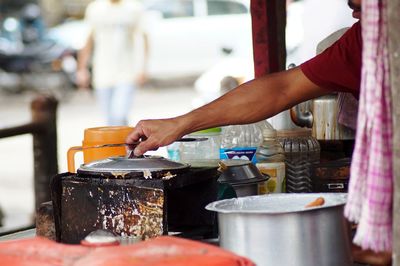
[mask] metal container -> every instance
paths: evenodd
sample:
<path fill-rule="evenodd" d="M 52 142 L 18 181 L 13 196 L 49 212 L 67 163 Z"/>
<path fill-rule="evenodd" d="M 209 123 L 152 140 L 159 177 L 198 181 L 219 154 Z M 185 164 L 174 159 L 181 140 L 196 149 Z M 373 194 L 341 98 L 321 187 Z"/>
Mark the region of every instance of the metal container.
<path fill-rule="evenodd" d="M 266 182 L 270 176 L 262 174 L 254 164 L 247 160 L 235 159 L 225 159 L 220 161 L 220 166 L 218 170 L 222 173 L 221 174 L 218 180 L 221 183 L 227 183 L 231 185 L 234 189 L 238 197 L 250 196 L 258 194 L 258 187 L 259 183 Z"/>
<path fill-rule="evenodd" d="M 232 186 L 235 191 L 237 197 L 242 197 L 254 195 L 258 195 L 258 183 L 260 182 L 249 182 L 251 183 L 244 184 L 232 185 Z"/>
<path fill-rule="evenodd" d="M 280 265 L 301 266 L 341 266 L 352 265 L 348 224 L 344 218 L 343 211 L 347 193 L 331 193 L 311 194 L 272 194 L 231 199 L 213 202 L 206 206 L 206 209 L 217 212 L 220 237 L 220 246 L 237 254 L 250 258 L 259 266 L 276 266 Z M 324 197 L 326 203 L 322 206 L 309 208 L 304 207 L 318 197 Z"/>
<path fill-rule="evenodd" d="M 294 123 L 298 126 L 312 128 L 313 136 L 319 140 L 343 140 L 354 139 L 355 134 L 353 130 L 338 123 L 338 111 L 337 94 L 329 94 L 304 103 L 301 105 L 297 105 L 290 110 L 291 117 Z"/>

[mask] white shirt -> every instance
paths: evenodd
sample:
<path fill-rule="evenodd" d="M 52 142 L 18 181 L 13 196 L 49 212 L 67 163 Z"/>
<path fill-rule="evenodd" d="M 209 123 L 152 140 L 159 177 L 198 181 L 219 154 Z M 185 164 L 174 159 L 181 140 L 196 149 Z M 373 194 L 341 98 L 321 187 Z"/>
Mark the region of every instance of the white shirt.
<path fill-rule="evenodd" d="M 134 46 L 138 44 L 135 40 L 139 35 L 137 34 L 143 31 L 141 21 L 144 11 L 142 5 L 138 2 L 131 0 L 122 0 L 116 3 L 106 0 L 95 0 L 88 5 L 86 12 L 85 19 L 91 29 L 94 39 L 93 64 L 93 84 L 96 89 L 100 89 L 122 84 L 133 84 L 137 75 L 140 70 L 139 64 L 140 53 L 133 48 L 139 48 Z"/>

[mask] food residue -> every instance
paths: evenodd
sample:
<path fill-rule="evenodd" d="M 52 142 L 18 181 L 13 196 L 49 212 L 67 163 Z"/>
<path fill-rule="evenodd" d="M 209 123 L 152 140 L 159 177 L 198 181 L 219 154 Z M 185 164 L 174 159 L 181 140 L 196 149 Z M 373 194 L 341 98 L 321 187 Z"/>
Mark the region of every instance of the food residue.
<path fill-rule="evenodd" d="M 162 180 L 169 180 L 178 175 L 174 174 L 170 174 L 172 173 L 168 171 L 162 178 Z"/>
<path fill-rule="evenodd" d="M 147 169 L 145 170 L 143 170 L 143 175 L 145 179 L 151 179 L 152 177 L 151 171 Z"/>

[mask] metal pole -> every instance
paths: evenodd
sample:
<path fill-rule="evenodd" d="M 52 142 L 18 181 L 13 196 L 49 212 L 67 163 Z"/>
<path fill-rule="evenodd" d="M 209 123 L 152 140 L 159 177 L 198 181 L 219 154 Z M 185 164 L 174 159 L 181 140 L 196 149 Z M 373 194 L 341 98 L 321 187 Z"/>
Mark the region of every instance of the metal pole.
<path fill-rule="evenodd" d="M 35 210 L 36 208 L 37 210 L 41 203 L 51 200 L 51 195 L 49 186 L 50 178 L 54 175 L 58 173 L 57 142 L 56 112 L 58 103 L 54 97 L 46 96 L 38 96 L 31 104 L 32 122 L 35 123 L 41 124 L 40 130 L 33 132 L 34 167 Z"/>

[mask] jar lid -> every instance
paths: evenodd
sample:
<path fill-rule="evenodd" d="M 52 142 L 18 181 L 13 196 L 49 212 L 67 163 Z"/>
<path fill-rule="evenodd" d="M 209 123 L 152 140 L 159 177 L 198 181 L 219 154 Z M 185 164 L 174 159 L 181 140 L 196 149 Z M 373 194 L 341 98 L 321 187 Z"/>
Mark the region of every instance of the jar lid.
<path fill-rule="evenodd" d="M 297 128 L 299 129 L 284 130 L 280 130 L 277 132 L 277 136 L 281 138 L 284 137 L 308 137 L 312 136 L 312 130 L 307 128 Z"/>
<path fill-rule="evenodd" d="M 215 128 L 211 128 L 198 131 L 191 133 L 194 134 L 200 134 L 215 133 L 219 133 L 221 132 L 221 128 L 219 127 L 213 127 Z"/>
<path fill-rule="evenodd" d="M 177 170 L 184 169 L 189 167 L 189 165 L 176 162 L 162 157 L 156 156 L 149 157 L 138 158 L 116 157 L 112 157 L 102 160 L 94 161 L 87 164 L 82 165 L 78 170 L 78 172 L 98 173 L 123 172 L 139 172 L 148 171 L 152 172 L 157 171 L 164 171 Z"/>
<path fill-rule="evenodd" d="M 277 132 L 276 130 L 272 128 L 273 129 L 269 128 L 264 128 L 262 132 L 263 138 L 275 138 L 277 136 Z"/>
<path fill-rule="evenodd" d="M 107 143 L 111 144 L 124 142 L 129 133 L 134 129 L 133 127 L 123 126 L 106 126 L 104 127 L 100 127 L 86 128 L 84 131 L 84 135 L 83 144 L 86 146 L 90 146 Z"/>

